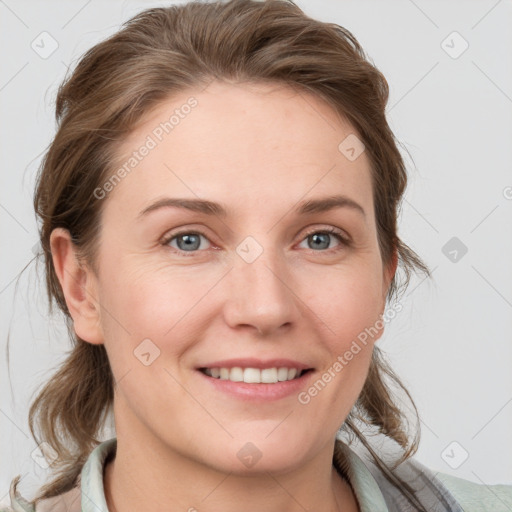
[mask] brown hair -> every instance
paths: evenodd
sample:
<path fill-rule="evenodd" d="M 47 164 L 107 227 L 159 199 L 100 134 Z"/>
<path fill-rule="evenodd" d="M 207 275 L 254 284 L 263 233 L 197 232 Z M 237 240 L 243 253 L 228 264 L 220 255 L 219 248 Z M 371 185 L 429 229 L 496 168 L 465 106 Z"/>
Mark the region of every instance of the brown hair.
<path fill-rule="evenodd" d="M 78 255 L 97 273 L 95 266 L 103 201 L 97 199 L 93 191 L 112 175 L 116 147 L 150 109 L 167 97 L 192 87 L 205 86 L 213 80 L 281 83 L 323 99 L 352 124 L 363 141 L 371 164 L 372 182 L 379 245 L 384 265 L 389 265 L 395 255 L 404 278 L 400 285 L 396 274 L 388 291 L 388 301 L 405 289 L 414 269 L 431 276 L 426 264 L 397 236 L 397 217 L 407 182 L 406 168 L 385 116 L 388 93 L 387 80 L 370 61 L 353 35 L 343 27 L 309 18 L 290 0 L 233 0 L 213 3 L 192 2 L 184 5 L 147 9 L 126 22 L 121 30 L 85 53 L 72 73 L 59 88 L 56 104 L 57 132 L 44 157 L 39 171 L 34 198 L 34 208 L 41 222 L 39 233 L 43 252 L 50 314 L 53 300 L 64 314 L 72 344 L 70 354 L 31 404 L 28 423 L 35 440 L 39 442 L 37 432 L 57 452 L 58 458 L 53 465 L 54 478 L 41 488 L 33 503 L 63 493 L 73 487 L 90 452 L 100 442 L 98 435 L 113 404 L 114 380 L 104 346 L 89 343 L 77 337 L 53 264 L 49 242 L 51 231 L 58 227 L 69 230 Z M 362 423 L 396 441 L 403 448 L 402 462 L 416 452 L 419 440 L 419 421 L 412 440 L 408 433 L 408 418 L 394 400 L 396 388 L 401 388 L 410 400 L 418 421 L 417 411 L 408 393 L 375 346 L 365 386 L 341 429 L 357 437 L 370 449 L 368 442 L 356 424 Z M 377 463 L 411 500 L 415 499 L 409 488 L 394 477 L 389 467 L 372 451 Z"/>

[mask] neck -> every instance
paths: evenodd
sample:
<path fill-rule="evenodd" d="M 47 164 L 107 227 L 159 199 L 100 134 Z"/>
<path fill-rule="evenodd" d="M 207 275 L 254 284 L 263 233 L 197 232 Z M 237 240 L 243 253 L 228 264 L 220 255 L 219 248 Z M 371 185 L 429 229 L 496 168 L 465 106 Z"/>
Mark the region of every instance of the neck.
<path fill-rule="evenodd" d="M 285 473 L 267 472 L 248 475 L 227 474 L 170 451 L 163 446 L 133 442 L 120 435 L 117 441 L 116 457 L 105 464 L 104 487 L 108 510 L 112 512 L 126 512 L 130 510 L 158 510 L 197 512 L 232 512 L 239 511 L 242 503 L 245 512 L 260 512 L 264 510 L 270 512 L 302 512 L 306 510 L 315 510 L 319 512 L 358 512 L 357 503 L 349 484 L 340 476 L 332 465 L 332 450 L 326 449 L 312 460 L 306 462 L 297 469 Z"/>

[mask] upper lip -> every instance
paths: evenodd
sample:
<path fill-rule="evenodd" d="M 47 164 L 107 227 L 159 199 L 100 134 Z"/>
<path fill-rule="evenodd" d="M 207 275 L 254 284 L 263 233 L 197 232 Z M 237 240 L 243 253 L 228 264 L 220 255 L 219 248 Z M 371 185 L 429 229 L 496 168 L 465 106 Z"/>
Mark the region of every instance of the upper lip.
<path fill-rule="evenodd" d="M 294 360 L 283 358 L 268 359 L 264 360 L 256 358 L 237 358 L 239 359 L 220 360 L 205 364 L 198 367 L 199 368 L 231 368 L 235 367 L 248 368 L 256 368 L 260 369 L 271 368 L 280 368 L 284 367 L 289 368 L 294 368 L 301 370 L 311 369 L 312 367 L 306 364 Z"/>

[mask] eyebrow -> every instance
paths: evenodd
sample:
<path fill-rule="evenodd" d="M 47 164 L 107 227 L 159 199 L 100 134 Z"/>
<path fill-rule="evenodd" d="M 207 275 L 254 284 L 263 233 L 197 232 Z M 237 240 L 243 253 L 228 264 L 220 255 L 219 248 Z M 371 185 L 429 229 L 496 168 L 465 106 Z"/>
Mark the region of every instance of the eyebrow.
<path fill-rule="evenodd" d="M 207 200 L 201 199 L 169 198 L 163 198 L 154 202 L 142 210 L 138 216 L 139 220 L 157 209 L 174 207 L 188 210 L 208 215 L 213 215 L 225 218 L 228 214 L 227 209 L 219 203 Z M 296 215 L 303 215 L 326 212 L 338 208 L 348 208 L 361 214 L 366 217 L 365 211 L 361 205 L 347 196 L 341 195 L 337 195 L 324 198 L 307 200 L 300 203 L 292 210 Z"/>

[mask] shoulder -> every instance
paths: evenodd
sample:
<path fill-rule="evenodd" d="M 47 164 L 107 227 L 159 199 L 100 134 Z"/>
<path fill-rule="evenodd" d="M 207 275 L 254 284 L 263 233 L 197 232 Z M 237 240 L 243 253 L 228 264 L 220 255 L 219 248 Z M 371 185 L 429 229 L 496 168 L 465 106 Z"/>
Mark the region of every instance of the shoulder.
<path fill-rule="evenodd" d="M 460 504 L 465 512 L 475 512 L 485 510 L 496 512 L 510 512 L 512 509 L 512 485 L 497 484 L 491 485 L 476 483 L 443 473 L 437 473 L 436 476 L 451 493 Z"/>
<path fill-rule="evenodd" d="M 416 500 L 423 505 L 426 510 L 447 510 L 461 512 L 512 512 L 512 485 L 477 483 L 449 475 L 427 467 L 414 458 L 409 458 L 391 471 L 394 478 L 398 478 L 399 484 L 392 483 L 392 479 L 383 470 L 365 448 L 357 444 L 356 450 L 350 449 L 345 450 L 346 462 L 349 472 L 356 473 L 359 480 L 364 480 L 365 487 L 361 489 L 366 492 L 370 484 L 375 483 L 379 488 L 373 490 L 373 496 L 381 495 L 386 505 L 380 510 L 410 510 L 410 505 L 405 500 L 404 489 L 412 491 Z M 392 451 L 392 456 L 389 460 L 396 460 L 396 453 Z M 340 443 L 339 449 L 344 449 L 343 443 Z M 390 455 L 385 450 L 384 455 Z"/>

